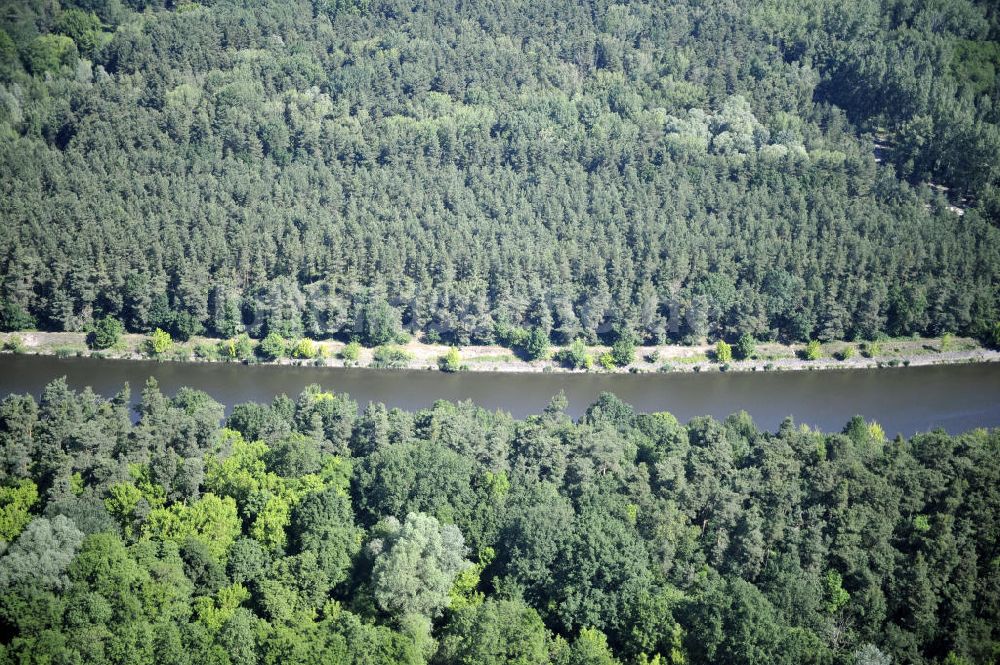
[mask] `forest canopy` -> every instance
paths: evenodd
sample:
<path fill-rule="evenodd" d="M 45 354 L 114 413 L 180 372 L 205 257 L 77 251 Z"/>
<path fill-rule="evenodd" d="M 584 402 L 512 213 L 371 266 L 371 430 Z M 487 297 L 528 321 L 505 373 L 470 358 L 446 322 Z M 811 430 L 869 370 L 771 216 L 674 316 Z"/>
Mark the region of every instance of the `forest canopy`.
<path fill-rule="evenodd" d="M 719 421 L 706 417 L 682 424 L 667 412 L 641 414 L 605 393 L 575 423 L 565 413 L 566 399 L 558 394 L 540 414 L 519 420 L 463 402 L 406 412 L 309 387 L 296 398 L 237 405 L 223 423 L 223 408 L 206 394 L 188 388 L 166 397 L 151 379 L 133 410 L 128 386 L 112 399 L 70 390 L 63 378 L 48 385 L 39 399 L 11 394 L 0 405 L 0 663 L 53 662 L 246 665 L 320 663 L 765 665 L 771 663 L 848 665 L 996 663 L 1000 645 L 1000 429 L 949 436 L 941 430 L 887 440 L 878 425 L 856 416 L 838 433 L 822 433 L 786 420 L 776 432 L 761 432 L 744 412 Z"/>
<path fill-rule="evenodd" d="M 758 339 L 837 339 L 950 332 L 984 336 L 1000 318 L 1000 97 L 1000 10 L 988 0 L 827 0 L 572 2 L 398 2 L 394 0 L 224 0 L 161 2 L 106 0 L 2 0 L 0 29 L 0 329 L 80 330 L 111 316 L 131 331 L 191 334 L 365 338 L 375 321 L 455 344 L 496 341 L 506 326 L 538 330 L 556 343 L 613 341 L 624 332 L 646 342 Z"/>

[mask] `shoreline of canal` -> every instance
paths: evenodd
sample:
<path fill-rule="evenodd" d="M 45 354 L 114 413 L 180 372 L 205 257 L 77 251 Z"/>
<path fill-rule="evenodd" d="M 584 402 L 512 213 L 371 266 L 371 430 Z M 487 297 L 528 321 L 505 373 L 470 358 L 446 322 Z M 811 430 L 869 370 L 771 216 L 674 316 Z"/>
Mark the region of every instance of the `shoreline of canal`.
<path fill-rule="evenodd" d="M 636 347 L 635 361 L 622 367 L 604 368 L 597 364 L 587 369 L 571 369 L 552 358 L 564 347 L 553 347 L 549 359 L 529 361 L 519 358 L 509 349 L 499 346 L 471 345 L 457 348 L 459 372 L 511 374 L 555 373 L 598 375 L 703 372 L 727 372 L 812 371 L 884 368 L 1000 362 L 1000 351 L 984 348 L 972 338 L 898 338 L 874 342 L 830 342 L 820 345 L 818 359 L 806 360 L 804 344 L 759 343 L 753 359 L 721 362 L 714 358 L 715 347 L 710 345 L 664 345 Z M 29 332 L 0 334 L 1 352 L 30 355 L 203 364 L 207 363 L 425 371 L 441 371 L 437 360 L 449 352 L 450 346 L 413 341 L 388 347 L 405 354 L 387 366 L 376 361 L 376 349 L 359 348 L 356 360 L 342 358 L 345 344 L 337 341 L 310 341 L 316 354 L 314 358 L 229 359 L 220 351 L 228 340 L 198 336 L 186 342 L 175 342 L 167 352 L 153 355 L 142 351 L 147 338 L 141 335 L 124 335 L 120 343 L 111 349 L 93 350 L 87 347 L 85 333 Z M 610 349 L 604 346 L 589 346 L 586 351 L 595 359 Z"/>

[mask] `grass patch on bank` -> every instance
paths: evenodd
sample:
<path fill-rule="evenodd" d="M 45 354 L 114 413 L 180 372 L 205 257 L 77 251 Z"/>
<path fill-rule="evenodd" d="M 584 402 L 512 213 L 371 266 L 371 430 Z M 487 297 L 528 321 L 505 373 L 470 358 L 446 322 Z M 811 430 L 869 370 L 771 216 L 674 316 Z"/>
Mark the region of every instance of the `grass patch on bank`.
<path fill-rule="evenodd" d="M 701 363 L 708 363 L 708 356 L 705 354 L 699 354 L 697 355 L 685 356 L 670 358 L 671 363 L 691 364 L 693 365 Z"/>
<path fill-rule="evenodd" d="M 505 363 L 517 361 L 517 358 L 512 354 L 494 354 L 492 355 L 484 355 L 474 356 L 466 359 L 466 363 Z"/>

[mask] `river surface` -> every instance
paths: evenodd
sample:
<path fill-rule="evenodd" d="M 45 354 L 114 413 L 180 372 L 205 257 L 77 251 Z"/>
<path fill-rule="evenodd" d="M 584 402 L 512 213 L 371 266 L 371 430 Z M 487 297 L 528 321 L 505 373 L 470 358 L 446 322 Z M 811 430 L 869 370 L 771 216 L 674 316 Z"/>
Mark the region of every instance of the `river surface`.
<path fill-rule="evenodd" d="M 294 398 L 307 384 L 316 383 L 336 392 L 346 392 L 363 406 L 372 400 L 413 411 L 431 405 L 436 399 L 471 400 L 491 410 L 501 409 L 519 417 L 540 412 L 556 392 L 566 392 L 569 414 L 577 418 L 602 391 L 610 391 L 643 412 L 669 410 L 683 422 L 698 415 L 721 417 L 745 409 L 761 428 L 774 431 L 786 416 L 826 431 L 839 431 L 855 413 L 880 422 L 888 435 L 913 433 L 941 427 L 953 434 L 977 427 L 1000 427 L 1000 363 L 862 370 L 630 375 L 546 373 L 524 374 L 385 370 L 112 360 L 0 354 L 0 395 L 29 392 L 37 397 L 48 382 L 63 375 L 76 390 L 90 385 L 99 395 L 112 396 L 127 381 L 136 400 L 148 377 L 155 376 L 163 393 L 171 395 L 183 385 L 205 391 L 228 408 L 246 401 L 268 402 L 281 392 Z"/>

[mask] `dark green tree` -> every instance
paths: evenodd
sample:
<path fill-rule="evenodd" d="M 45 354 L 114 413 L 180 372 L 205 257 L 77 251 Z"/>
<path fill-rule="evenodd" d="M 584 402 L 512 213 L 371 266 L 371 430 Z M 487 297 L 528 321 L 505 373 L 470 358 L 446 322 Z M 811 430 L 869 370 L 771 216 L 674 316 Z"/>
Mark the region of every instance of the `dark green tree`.
<path fill-rule="evenodd" d="M 96 320 L 86 338 L 88 346 L 94 349 L 107 349 L 112 347 L 119 343 L 124 332 L 124 327 L 120 320 L 110 316 Z"/>

